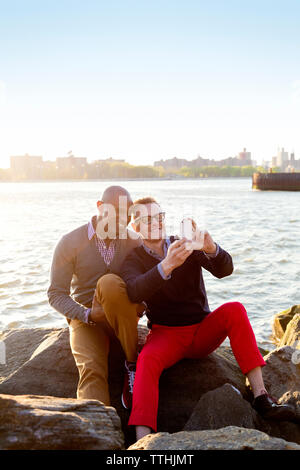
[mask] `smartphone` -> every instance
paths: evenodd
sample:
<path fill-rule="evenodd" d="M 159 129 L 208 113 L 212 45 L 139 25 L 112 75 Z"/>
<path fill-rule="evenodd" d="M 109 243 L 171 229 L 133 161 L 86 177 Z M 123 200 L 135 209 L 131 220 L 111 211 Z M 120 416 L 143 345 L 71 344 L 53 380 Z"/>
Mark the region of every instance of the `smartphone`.
<path fill-rule="evenodd" d="M 203 248 L 204 242 L 204 238 L 205 230 L 201 230 L 197 228 L 196 232 L 193 228 L 192 219 L 187 217 L 181 221 L 180 226 L 180 232 L 181 238 L 185 238 L 184 237 L 188 240 L 185 245 L 187 249 L 192 250 L 202 250 Z"/>
<path fill-rule="evenodd" d="M 185 238 L 188 240 L 185 244 L 186 249 L 191 250 L 193 250 L 193 246 L 192 248 L 193 242 L 192 243 L 193 237 L 193 231 L 192 220 L 189 218 L 185 218 L 181 221 L 180 226 L 180 234 L 181 238 Z"/>

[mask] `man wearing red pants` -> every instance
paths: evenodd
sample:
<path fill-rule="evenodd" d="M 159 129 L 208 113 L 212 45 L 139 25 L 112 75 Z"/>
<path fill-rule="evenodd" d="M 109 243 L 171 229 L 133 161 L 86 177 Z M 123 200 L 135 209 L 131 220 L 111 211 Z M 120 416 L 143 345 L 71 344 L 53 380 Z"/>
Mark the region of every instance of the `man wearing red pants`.
<path fill-rule="evenodd" d="M 203 250 L 190 250 L 186 245 L 187 239 L 178 239 L 166 236 L 164 221 L 165 215 L 160 206 L 154 199 L 149 197 L 135 201 L 132 227 L 139 233 L 143 240 L 142 245 L 134 249 L 126 258 L 121 268 L 121 276 L 126 282 L 129 299 L 133 302 L 146 302 L 147 308 L 148 325 L 151 329 L 138 359 L 133 391 L 132 409 L 128 425 L 136 425 L 136 436 L 138 440 L 152 431 L 157 431 L 157 416 L 159 392 L 159 379 L 162 372 L 183 358 L 202 358 L 213 352 L 228 336 L 235 357 L 243 373 L 247 376 L 254 395 L 253 407 L 266 418 L 285 420 L 292 418 L 292 409 L 287 405 L 280 405 L 268 395 L 263 382 L 261 367 L 266 364 L 258 349 L 253 331 L 249 321 L 245 307 L 239 302 L 227 302 L 211 312 L 209 308 L 202 273 L 203 267 L 219 279 L 230 275 L 233 271 L 232 257 L 221 246 L 214 242 L 210 234 L 205 231 Z"/>

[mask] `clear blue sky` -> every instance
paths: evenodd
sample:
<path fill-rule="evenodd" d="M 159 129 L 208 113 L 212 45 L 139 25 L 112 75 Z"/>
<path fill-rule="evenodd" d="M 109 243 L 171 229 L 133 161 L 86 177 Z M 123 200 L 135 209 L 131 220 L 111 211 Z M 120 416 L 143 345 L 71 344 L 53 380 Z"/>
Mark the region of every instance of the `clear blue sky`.
<path fill-rule="evenodd" d="M 218 159 L 235 155 L 245 146 L 258 161 L 271 159 L 279 146 L 296 153 L 296 158 L 300 158 L 300 0 L 254 0 L 248 3 L 237 0 L 160 1 L 42 0 L 0 1 L 0 167 L 9 166 L 9 156 L 28 153 L 52 160 L 72 150 L 76 156 L 86 156 L 89 160 L 108 157 L 123 158 L 130 162 L 147 164 L 161 158 L 182 157 L 190 159 L 200 156 Z"/>

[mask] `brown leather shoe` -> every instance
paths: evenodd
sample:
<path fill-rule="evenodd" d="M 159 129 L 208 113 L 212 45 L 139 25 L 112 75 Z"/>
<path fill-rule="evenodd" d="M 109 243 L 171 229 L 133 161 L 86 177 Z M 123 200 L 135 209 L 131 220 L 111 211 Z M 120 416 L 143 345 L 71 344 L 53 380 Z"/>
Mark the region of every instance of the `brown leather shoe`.
<path fill-rule="evenodd" d="M 254 399 L 252 403 L 252 407 L 265 419 L 270 419 L 278 421 L 295 421 L 295 412 L 292 406 L 287 404 L 278 404 L 276 400 L 268 394 L 263 394 L 258 396 Z"/>

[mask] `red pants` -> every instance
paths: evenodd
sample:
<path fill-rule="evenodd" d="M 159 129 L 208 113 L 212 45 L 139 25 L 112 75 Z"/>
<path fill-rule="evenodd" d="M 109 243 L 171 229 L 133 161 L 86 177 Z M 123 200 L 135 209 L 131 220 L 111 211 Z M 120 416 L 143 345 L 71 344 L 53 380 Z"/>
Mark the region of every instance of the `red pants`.
<path fill-rule="evenodd" d="M 258 349 L 253 331 L 249 321 L 245 307 L 239 302 L 227 302 L 209 314 L 199 323 L 192 325 L 180 327 L 172 327 L 153 324 L 152 329 L 148 335 L 144 346 L 138 357 L 136 373 L 133 390 L 133 401 L 131 414 L 128 423 L 130 425 L 142 425 L 150 427 L 156 432 L 157 428 L 157 416 L 159 393 L 159 379 L 163 370 L 173 365 L 183 358 L 202 358 L 208 355 L 218 348 L 225 339 L 229 337 L 232 350 L 243 374 L 247 374 L 253 368 L 266 365 L 264 360 Z"/>

